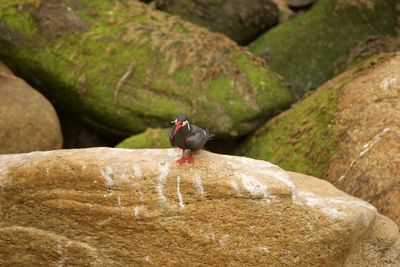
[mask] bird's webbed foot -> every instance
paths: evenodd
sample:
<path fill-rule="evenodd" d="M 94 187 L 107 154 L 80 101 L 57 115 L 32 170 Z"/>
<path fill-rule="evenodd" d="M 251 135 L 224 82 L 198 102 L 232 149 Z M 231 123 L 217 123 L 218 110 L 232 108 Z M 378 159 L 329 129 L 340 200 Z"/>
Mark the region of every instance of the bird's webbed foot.
<path fill-rule="evenodd" d="M 188 158 L 183 155 L 182 156 L 182 157 L 176 161 L 176 162 L 180 164 L 184 164 Z"/>
<path fill-rule="evenodd" d="M 185 159 L 187 159 L 189 164 L 194 164 L 194 158 L 192 154 L 190 155 Z"/>

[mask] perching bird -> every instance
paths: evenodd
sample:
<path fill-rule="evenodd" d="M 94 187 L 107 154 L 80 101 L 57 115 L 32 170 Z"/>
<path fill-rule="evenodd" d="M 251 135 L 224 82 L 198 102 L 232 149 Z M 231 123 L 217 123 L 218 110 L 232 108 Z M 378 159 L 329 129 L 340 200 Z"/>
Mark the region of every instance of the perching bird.
<path fill-rule="evenodd" d="M 175 120 L 170 123 L 174 123 L 173 127 L 170 134 L 169 139 L 172 146 L 177 146 L 183 150 L 182 157 L 176 161 L 180 164 L 184 164 L 187 160 L 190 163 L 194 163 L 193 153 L 203 148 L 206 142 L 210 140 L 215 135 L 209 133 L 208 129 L 203 129 L 194 125 L 189 122 L 184 114 L 177 115 Z M 189 156 L 185 157 L 185 150 L 189 149 L 192 152 Z"/>

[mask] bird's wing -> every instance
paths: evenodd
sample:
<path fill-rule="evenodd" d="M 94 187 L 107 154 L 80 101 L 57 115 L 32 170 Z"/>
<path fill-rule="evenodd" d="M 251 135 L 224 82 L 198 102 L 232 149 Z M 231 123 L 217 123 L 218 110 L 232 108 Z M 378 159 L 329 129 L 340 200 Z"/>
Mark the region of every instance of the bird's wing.
<path fill-rule="evenodd" d="M 185 142 L 186 146 L 193 151 L 196 151 L 202 148 L 206 142 L 207 140 L 207 135 L 206 131 L 194 125 L 191 125 L 191 131 L 192 135 L 187 138 Z"/>

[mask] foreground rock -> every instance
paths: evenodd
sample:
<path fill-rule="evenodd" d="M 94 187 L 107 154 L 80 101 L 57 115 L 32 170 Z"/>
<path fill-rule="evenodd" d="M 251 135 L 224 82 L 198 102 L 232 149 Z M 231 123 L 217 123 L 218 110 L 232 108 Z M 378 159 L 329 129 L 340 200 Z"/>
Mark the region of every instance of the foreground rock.
<path fill-rule="evenodd" d="M 367 42 L 372 37 L 391 35 L 395 35 L 398 24 L 397 19 L 400 15 L 400 11 L 397 0 L 389 0 L 385 1 L 377 0 L 355 1 L 329 0 L 318 0 L 310 11 L 294 19 L 279 25 L 259 38 L 251 44 L 251 50 L 258 55 L 266 57 L 272 69 L 281 75 L 291 83 L 293 92 L 299 97 L 309 90 L 314 89 L 324 82 L 345 69 L 350 51 L 361 43 Z"/>
<path fill-rule="evenodd" d="M 243 45 L 248 44 L 265 31 L 278 23 L 280 15 L 280 11 L 273 0 L 250 0 L 246 1 L 236 0 L 226 0 L 222 1 L 208 0 L 204 1 L 190 0 L 155 0 L 156 7 L 161 10 L 177 15 L 186 20 L 198 25 L 204 26 L 212 31 L 220 32 L 226 35 L 236 42 Z"/>
<path fill-rule="evenodd" d="M 220 34 L 215 34 L 162 12 L 156 11 L 137 1 L 91 1 L 87 0 L 65 1 L 44 0 L 35 2 L 12 0 L 0 7 L 0 58 L 4 58 L 30 81 L 40 83 L 42 91 L 53 100 L 61 110 L 73 113 L 96 131 L 112 137 L 124 137 L 141 132 L 150 127 L 168 127 L 171 120 L 179 113 L 184 113 L 200 126 L 208 127 L 221 136 L 241 136 L 253 130 L 269 117 L 290 105 L 293 97 L 277 76 L 264 68 L 262 61 Z"/>
<path fill-rule="evenodd" d="M 272 120 L 247 141 L 240 150 L 240 154 L 271 161 L 288 169 L 305 173 L 327 179 L 346 192 L 361 198 L 378 207 L 379 211 L 400 223 L 400 160 L 399 156 L 400 146 L 400 75 L 398 71 L 400 67 L 400 53 L 391 53 L 373 57 L 323 85 L 315 93 L 304 99 L 287 112 Z"/>
<path fill-rule="evenodd" d="M 50 102 L 25 82 L 12 74 L 6 65 L 0 62 L 0 154 L 28 152 L 32 151 L 58 149 L 62 147 L 63 140 L 59 121 L 56 113 Z"/>
<path fill-rule="evenodd" d="M 219 266 L 277 266 L 286 265 L 309 266 L 336 266 L 340 265 L 365 266 L 400 265 L 400 247 L 398 227 L 390 220 L 376 212 L 375 208 L 367 203 L 343 193 L 324 181 L 296 173 L 289 173 L 272 164 L 245 158 L 213 154 L 203 151 L 198 154 L 196 164 L 179 166 L 175 161 L 181 152 L 176 149 L 152 150 L 138 150 L 95 148 L 0 156 L 0 266 L 18 265 L 33 266 L 37 264 L 45 265 L 114 266 L 181 266 L 196 265 Z"/>

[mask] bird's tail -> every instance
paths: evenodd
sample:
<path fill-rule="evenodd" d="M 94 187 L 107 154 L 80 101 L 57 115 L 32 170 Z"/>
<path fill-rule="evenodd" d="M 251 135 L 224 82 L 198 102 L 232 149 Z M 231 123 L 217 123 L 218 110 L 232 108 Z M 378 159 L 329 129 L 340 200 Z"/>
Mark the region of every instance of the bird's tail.
<path fill-rule="evenodd" d="M 208 129 L 207 128 L 205 130 L 207 139 L 208 140 L 206 141 L 213 140 L 215 136 L 215 134 L 210 133 Z"/>

